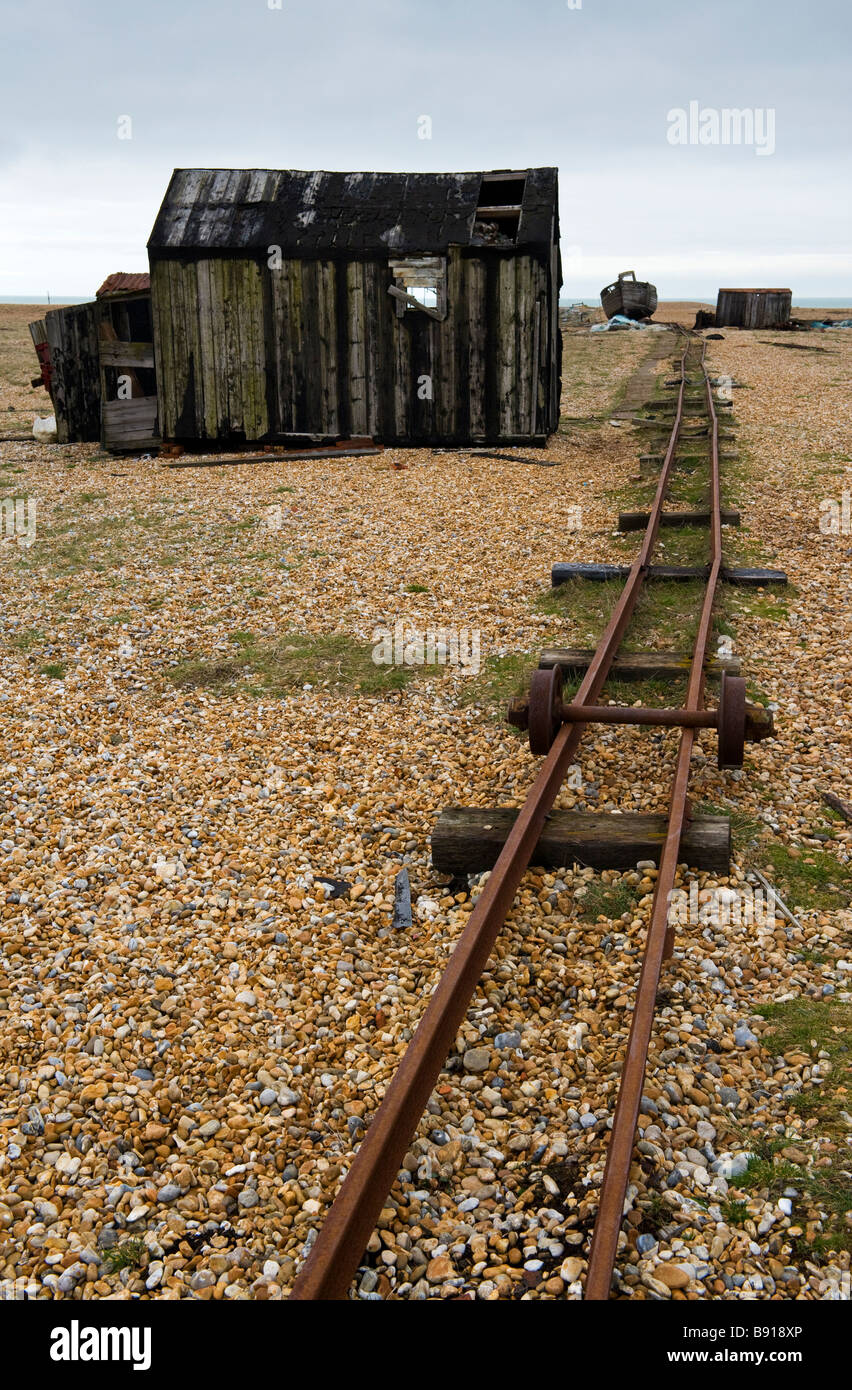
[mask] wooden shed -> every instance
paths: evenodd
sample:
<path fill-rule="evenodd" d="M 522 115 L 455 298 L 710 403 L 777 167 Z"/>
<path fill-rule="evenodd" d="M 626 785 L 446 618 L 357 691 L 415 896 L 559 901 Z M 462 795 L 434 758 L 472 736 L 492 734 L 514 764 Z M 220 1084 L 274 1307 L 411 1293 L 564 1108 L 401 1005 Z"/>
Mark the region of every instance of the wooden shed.
<path fill-rule="evenodd" d="M 715 319 L 715 327 L 725 326 L 752 329 L 784 327 L 790 322 L 792 294 L 790 289 L 765 288 L 761 289 L 727 289 L 719 289 Z"/>
<path fill-rule="evenodd" d="M 176 442 L 284 441 L 368 436 L 391 444 L 542 443 L 559 419 L 561 344 L 558 322 L 559 259 L 557 173 L 552 167 L 478 173 L 343 173 L 257 170 L 179 170 L 174 173 L 148 244 L 162 437 Z"/>

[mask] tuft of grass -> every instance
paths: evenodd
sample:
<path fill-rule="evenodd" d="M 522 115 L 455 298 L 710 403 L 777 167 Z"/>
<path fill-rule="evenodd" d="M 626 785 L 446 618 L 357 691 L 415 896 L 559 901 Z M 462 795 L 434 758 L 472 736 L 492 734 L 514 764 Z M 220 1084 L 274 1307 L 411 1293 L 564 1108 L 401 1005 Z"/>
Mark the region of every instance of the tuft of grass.
<path fill-rule="evenodd" d="M 429 591 L 428 587 L 418 582 L 410 583 L 405 586 L 405 591 L 413 594 L 428 593 Z"/>
<path fill-rule="evenodd" d="M 239 689 L 252 694 L 280 696 L 307 686 L 374 694 L 402 689 L 416 671 L 432 674 L 445 668 L 425 666 L 416 668 L 374 663 L 372 658 L 373 648 L 359 643 L 345 634 L 288 633 L 275 640 L 262 640 L 247 632 L 238 631 L 231 635 L 239 650 L 234 656 L 191 660 L 177 665 L 168 672 L 171 681 L 183 688 L 202 688 L 225 691 Z"/>
<path fill-rule="evenodd" d="M 145 1241 L 140 1237 L 133 1237 L 106 1251 L 104 1257 L 104 1262 L 109 1273 L 116 1273 L 125 1268 L 139 1268 L 146 1253 Z"/>
<path fill-rule="evenodd" d="M 589 885 L 579 908 L 579 916 L 588 922 L 596 922 L 600 916 L 613 921 L 618 921 L 628 915 L 632 917 L 638 899 L 635 885 L 624 880 L 611 883 L 593 880 Z"/>
<path fill-rule="evenodd" d="M 639 1229 L 644 1233 L 648 1233 L 657 1236 L 667 1226 L 671 1224 L 672 1218 L 672 1209 L 664 1200 L 659 1192 L 653 1191 L 650 1195 L 648 1207 L 643 1209 L 641 1225 Z"/>
<path fill-rule="evenodd" d="M 65 666 L 61 663 L 49 663 L 39 668 L 39 674 L 54 679 L 60 680 L 64 679 L 65 673 Z"/>
<path fill-rule="evenodd" d="M 766 830 L 765 824 L 745 810 L 732 805 L 703 801 L 697 805 L 696 809 L 699 814 L 714 816 L 727 816 L 730 821 L 733 845 L 736 852 L 744 851 L 763 835 Z"/>
<path fill-rule="evenodd" d="M 748 1204 L 739 1200 L 727 1199 L 719 1205 L 725 1223 L 732 1226 L 742 1226 L 749 1216 Z"/>
<path fill-rule="evenodd" d="M 744 1172 L 729 1179 L 729 1186 L 751 1190 L 767 1191 L 769 1198 L 776 1198 L 782 1195 L 785 1187 L 794 1186 L 801 1190 L 807 1184 L 807 1174 L 801 1167 L 786 1160 L 775 1160 L 754 1156 L 749 1161 L 748 1166 Z"/>
<path fill-rule="evenodd" d="M 797 957 L 805 963 L 820 965 L 826 963 L 827 958 L 823 951 L 807 948 L 797 952 Z"/>

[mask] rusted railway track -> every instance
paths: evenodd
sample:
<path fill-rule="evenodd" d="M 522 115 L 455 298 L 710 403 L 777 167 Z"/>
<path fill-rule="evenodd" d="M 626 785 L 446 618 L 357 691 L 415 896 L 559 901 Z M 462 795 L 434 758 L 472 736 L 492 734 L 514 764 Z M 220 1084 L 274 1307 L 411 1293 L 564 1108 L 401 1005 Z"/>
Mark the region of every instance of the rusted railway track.
<path fill-rule="evenodd" d="M 596 704 L 649 571 L 682 427 L 688 377 L 687 361 L 693 340 L 687 339 L 682 356 L 679 389 L 671 432 L 643 540 L 608 624 L 571 705 L 571 716 L 554 724 L 539 772 L 445 970 L 291 1291 L 293 1300 L 331 1300 L 344 1298 L 466 1011 L 586 727 L 581 706 L 594 718 Z M 718 422 L 703 346 L 698 365 L 703 378 L 710 426 L 710 565 L 690 667 L 682 729 L 670 799 L 667 834 L 662 854 L 590 1253 L 585 1298 L 598 1301 L 609 1296 L 640 1105 L 658 983 L 663 962 L 673 947 L 667 923 L 669 895 L 674 884 L 680 841 L 688 813 L 687 790 L 691 752 L 703 704 L 704 672 L 714 599 L 722 565 Z"/>

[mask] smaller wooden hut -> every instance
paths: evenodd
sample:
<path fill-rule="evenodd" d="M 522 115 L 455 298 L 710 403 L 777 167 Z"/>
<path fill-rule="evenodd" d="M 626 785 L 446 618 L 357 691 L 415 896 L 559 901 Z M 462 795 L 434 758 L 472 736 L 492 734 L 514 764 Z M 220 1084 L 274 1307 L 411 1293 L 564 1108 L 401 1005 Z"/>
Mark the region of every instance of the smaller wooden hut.
<path fill-rule="evenodd" d="M 127 453 L 158 445 L 158 409 L 152 325 L 149 273 L 115 273 L 108 276 L 91 302 L 48 310 L 44 319 L 29 325 L 41 369 L 41 380 L 50 394 L 57 425 L 57 443 L 98 442 L 107 450 Z"/>
<path fill-rule="evenodd" d="M 757 289 L 742 289 L 726 288 L 719 290 L 715 319 L 715 327 L 735 327 L 747 329 L 759 329 L 784 327 L 790 323 L 792 293 L 790 289 L 765 288 Z"/>

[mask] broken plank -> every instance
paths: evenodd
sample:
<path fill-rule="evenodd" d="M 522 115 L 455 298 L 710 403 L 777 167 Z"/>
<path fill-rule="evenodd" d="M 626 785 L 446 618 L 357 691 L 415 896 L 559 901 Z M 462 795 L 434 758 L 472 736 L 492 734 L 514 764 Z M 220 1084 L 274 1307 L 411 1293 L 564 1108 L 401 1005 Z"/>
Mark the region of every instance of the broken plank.
<path fill-rule="evenodd" d="M 575 863 L 596 869 L 631 868 L 644 859 L 659 861 L 667 830 L 667 816 L 636 813 L 602 814 L 556 810 L 549 815 L 530 862 L 540 867 L 563 868 Z M 441 812 L 432 834 L 432 860 L 435 871 L 456 875 L 481 872 L 493 868 L 519 812 L 515 808 L 448 807 Z M 689 866 L 727 874 L 730 866 L 731 838 L 730 823 L 727 817 L 695 816 L 683 831 L 678 859 Z"/>
<path fill-rule="evenodd" d="M 688 677 L 692 658 L 687 652 L 624 652 L 616 656 L 611 665 L 608 678 L 619 680 L 675 679 Z M 581 676 L 588 669 L 594 654 L 592 649 L 550 647 L 542 651 L 538 667 L 546 669 L 558 664 L 565 675 L 570 677 Z M 723 670 L 732 676 L 741 674 L 741 659 L 735 655 L 728 658 L 710 657 L 704 665 L 707 678 L 720 679 Z"/>

